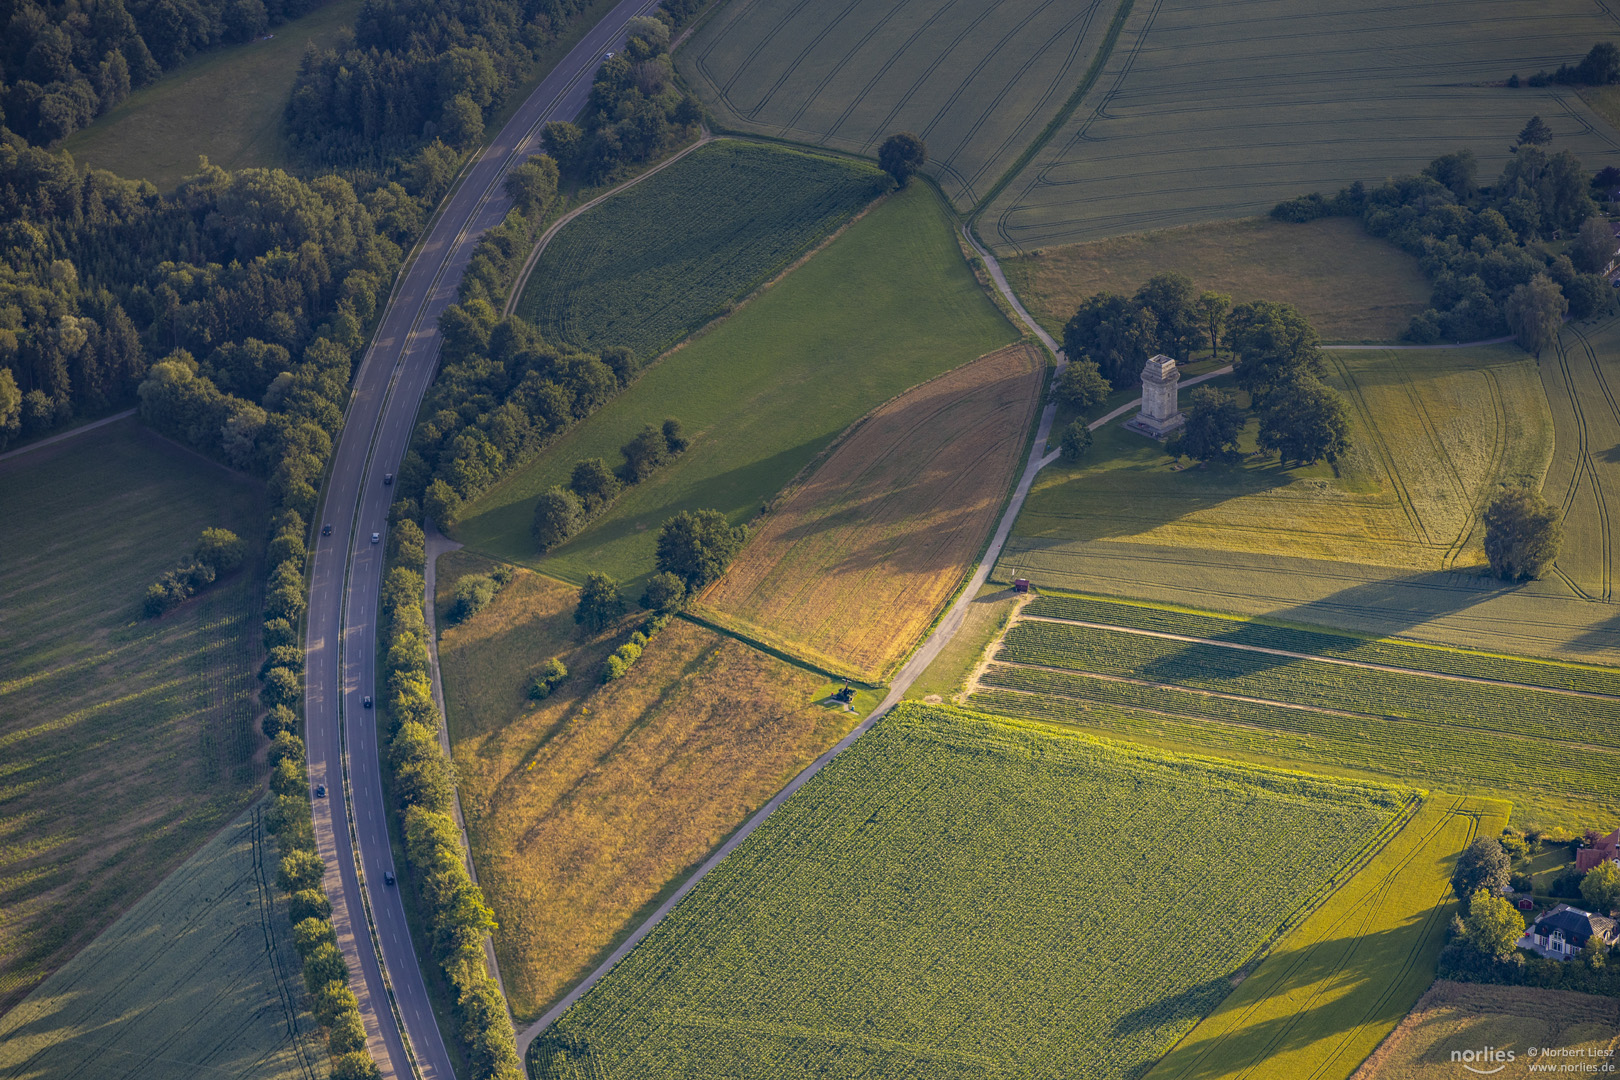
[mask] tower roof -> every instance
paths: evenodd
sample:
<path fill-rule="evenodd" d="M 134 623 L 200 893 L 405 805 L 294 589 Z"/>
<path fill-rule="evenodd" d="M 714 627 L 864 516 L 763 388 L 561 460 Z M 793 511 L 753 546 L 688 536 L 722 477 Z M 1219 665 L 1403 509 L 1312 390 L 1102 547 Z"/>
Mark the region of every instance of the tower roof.
<path fill-rule="evenodd" d="M 1163 381 L 1175 377 L 1178 373 L 1177 362 L 1172 358 L 1162 354 L 1154 356 L 1147 361 L 1142 372 L 1143 379 L 1151 378 Z"/>

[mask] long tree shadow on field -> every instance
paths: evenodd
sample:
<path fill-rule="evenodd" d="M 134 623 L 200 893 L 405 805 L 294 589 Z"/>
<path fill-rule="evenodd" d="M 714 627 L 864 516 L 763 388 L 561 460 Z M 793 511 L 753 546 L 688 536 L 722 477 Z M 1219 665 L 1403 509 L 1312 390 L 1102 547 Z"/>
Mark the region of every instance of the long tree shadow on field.
<path fill-rule="evenodd" d="M 1115 1025 L 1120 1034 L 1163 1022 L 1166 1008 L 1173 1003 L 1197 1004 L 1205 993 L 1215 992 L 1197 1015 L 1206 1015 L 1226 999 L 1226 991 L 1238 995 L 1233 1003 L 1249 1014 L 1270 1017 L 1237 1024 L 1217 1039 L 1184 1039 L 1160 1063 L 1155 1073 L 1169 1080 L 1211 1080 L 1289 1052 L 1311 1047 L 1324 1058 L 1334 1047 L 1318 1044 L 1347 1034 L 1366 1024 L 1398 1024 L 1412 1002 L 1395 991 L 1397 983 L 1416 965 L 1426 963 L 1420 950 L 1428 936 L 1421 923 L 1434 933 L 1442 925 L 1427 912 L 1399 926 L 1325 940 L 1298 951 L 1281 951 L 1266 957 L 1238 991 L 1227 978 L 1219 978 L 1129 1013 Z M 1325 993 L 1301 1006 L 1289 999 L 1314 986 Z"/>

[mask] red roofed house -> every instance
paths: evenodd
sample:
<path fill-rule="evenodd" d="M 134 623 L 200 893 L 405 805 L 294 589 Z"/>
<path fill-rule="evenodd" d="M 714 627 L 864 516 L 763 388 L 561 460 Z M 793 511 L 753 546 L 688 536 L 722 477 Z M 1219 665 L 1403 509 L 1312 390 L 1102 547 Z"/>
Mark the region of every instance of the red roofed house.
<path fill-rule="evenodd" d="M 1620 861 L 1620 827 L 1615 831 L 1597 840 L 1592 847 L 1579 850 L 1576 854 L 1576 871 L 1584 873 L 1606 861 Z"/>

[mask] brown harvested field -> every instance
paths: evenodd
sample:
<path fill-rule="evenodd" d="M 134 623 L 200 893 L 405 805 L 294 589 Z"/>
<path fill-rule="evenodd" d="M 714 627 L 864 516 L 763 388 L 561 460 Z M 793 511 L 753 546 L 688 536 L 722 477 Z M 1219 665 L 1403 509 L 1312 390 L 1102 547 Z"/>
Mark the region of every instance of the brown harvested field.
<path fill-rule="evenodd" d="M 980 553 L 1021 459 L 1045 372 L 1042 353 L 1032 345 L 1014 344 L 917 387 L 874 412 L 850 431 L 817 468 L 768 515 L 727 573 L 699 598 L 697 611 L 705 617 L 831 671 L 870 682 L 880 681 L 912 650 Z"/>
<path fill-rule="evenodd" d="M 1541 1072 L 1598 1073 L 1614 1063 L 1613 1054 L 1620 1039 L 1620 1003 L 1611 998 L 1538 988 L 1464 984 L 1438 980 L 1402 1022 L 1356 1072 L 1351 1080 L 1449 1080 L 1470 1074 L 1451 1054 L 1490 1047 L 1514 1054 L 1513 1060 L 1473 1061 L 1474 1073 L 1487 1073 L 1508 1080 Z M 1533 1057 L 1528 1052 L 1532 1046 L 1539 1052 Z"/>
<path fill-rule="evenodd" d="M 859 717 L 812 703 L 829 689 L 823 678 L 692 623 L 677 619 L 653 639 L 627 677 L 603 687 L 597 680 L 601 659 L 628 634 L 633 619 L 613 633 L 583 639 L 572 620 L 575 589 L 522 569 L 491 605 L 466 625 L 448 627 L 440 640 L 441 666 L 460 788 L 478 875 L 498 919 L 497 951 L 510 1004 L 520 1023 L 532 1019 L 588 971 L 739 824 L 852 727 Z M 529 675 L 552 656 L 562 657 L 572 675 L 550 698 L 535 704 L 523 697 Z M 439 601 L 444 607 L 457 577 L 489 567 L 483 559 L 458 552 L 439 561 Z"/>
<path fill-rule="evenodd" d="M 1129 294 L 1156 273 L 1175 271 L 1188 275 L 1200 291 L 1211 289 L 1231 295 L 1236 302 L 1263 298 L 1295 304 L 1310 320 L 1325 341 L 1345 342 L 1398 340 L 1413 316 L 1426 308 L 1431 290 L 1414 259 L 1387 242 L 1368 236 L 1356 219 L 1332 218 L 1305 224 L 1280 223 L 1267 218 L 1250 218 L 1180 227 L 1052 248 L 1001 262 L 1009 282 L 1041 325 L 1057 335 L 1084 298 L 1100 290 Z"/>

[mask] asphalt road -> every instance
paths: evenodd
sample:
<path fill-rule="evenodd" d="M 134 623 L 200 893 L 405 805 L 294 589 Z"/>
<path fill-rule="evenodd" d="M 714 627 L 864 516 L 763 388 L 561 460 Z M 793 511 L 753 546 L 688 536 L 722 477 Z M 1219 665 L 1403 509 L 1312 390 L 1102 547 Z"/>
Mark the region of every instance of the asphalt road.
<path fill-rule="evenodd" d="M 450 1060 L 432 1011 L 397 889 L 384 884 L 383 873 L 394 868 L 382 789 L 375 712 L 362 707 L 362 696 L 377 696 L 375 629 L 383 559 L 382 545 L 391 493 L 382 478 L 397 469 L 408 444 L 418 406 L 436 370 L 440 342 L 436 324 L 440 312 L 455 300 L 457 285 L 481 233 L 502 220 L 510 205 L 499 183 L 508 169 L 539 150 L 539 131 L 545 122 L 576 117 L 589 96 L 592 77 L 605 51 L 622 47 L 627 20 L 654 7 L 658 0 L 625 0 L 597 25 L 538 87 L 463 178 L 397 285 L 356 377 L 325 493 L 321 522 L 332 526 L 332 536 L 315 535 L 306 637 L 306 726 L 311 785 L 326 785 L 327 797 L 314 799 L 317 843 L 328 865 L 325 883 L 374 1056 L 386 1077 L 454 1080 Z M 368 906 L 377 932 L 373 940 L 364 912 Z M 389 1008 L 390 985 L 397 1009 Z"/>

